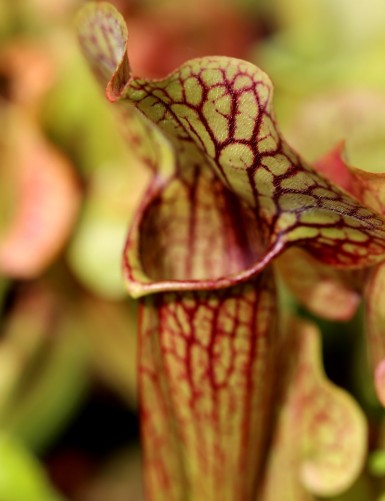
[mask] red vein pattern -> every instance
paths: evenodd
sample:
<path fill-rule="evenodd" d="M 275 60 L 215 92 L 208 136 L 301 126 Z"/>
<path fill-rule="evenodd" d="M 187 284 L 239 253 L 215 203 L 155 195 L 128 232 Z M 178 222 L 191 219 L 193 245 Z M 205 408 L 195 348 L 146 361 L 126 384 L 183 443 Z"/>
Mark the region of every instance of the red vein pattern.
<path fill-rule="evenodd" d="M 149 498 L 169 501 L 190 499 L 215 500 L 248 500 L 254 498 L 265 455 L 269 428 L 271 424 L 272 389 L 275 354 L 271 337 L 274 330 L 275 300 L 270 277 L 263 274 L 253 283 L 217 292 L 167 293 L 142 299 L 140 384 L 146 484 Z"/>
<path fill-rule="evenodd" d="M 281 240 L 288 244 L 306 245 L 306 249 L 324 262 L 344 267 L 355 267 L 373 263 L 384 258 L 384 220 L 370 209 L 366 208 L 321 177 L 302 161 L 288 146 L 279 134 L 274 119 L 271 102 L 272 87 L 267 75 L 249 63 L 223 58 L 205 58 L 191 61 L 166 79 L 158 82 L 135 79 L 129 80 L 119 99 L 127 99 L 162 129 L 173 146 L 175 153 L 175 168 L 179 177 L 187 176 L 195 164 L 202 169 L 213 169 L 229 189 L 255 210 L 260 223 L 259 232 L 263 228 L 269 233 L 271 242 Z"/>
<path fill-rule="evenodd" d="M 153 141 L 138 134 L 139 150 L 146 151 L 145 160 L 154 172 L 153 180 L 131 227 L 124 254 L 124 271 L 130 295 L 141 298 L 140 343 L 140 386 L 146 489 L 150 500 L 245 501 L 256 499 L 275 417 L 274 407 L 279 399 L 276 393 L 276 298 L 269 265 L 274 258 L 290 245 L 303 246 L 323 262 L 343 267 L 369 266 L 385 258 L 385 220 L 318 175 L 291 150 L 278 131 L 272 108 L 272 83 L 263 72 L 251 64 L 235 59 L 212 57 L 189 61 L 165 79 L 156 81 L 134 78 L 130 75 L 125 43 L 111 52 L 110 45 L 119 42 L 123 28 L 119 27 L 117 36 L 110 36 L 107 24 L 113 31 L 118 14 L 105 4 L 87 5 L 80 18 L 79 29 L 82 47 L 95 43 L 95 32 L 100 39 L 97 49 L 85 51 L 94 67 L 100 65 L 103 71 L 114 63 L 114 72 L 107 86 L 107 98 L 136 108 L 142 115 Z M 96 12 L 105 14 L 99 27 Z M 117 53 L 123 54 L 116 65 Z"/>
<path fill-rule="evenodd" d="M 163 80 L 149 80 L 133 77 L 130 73 L 126 50 L 125 26 L 116 26 L 117 12 L 103 3 L 100 7 L 90 5 L 80 17 L 79 34 L 81 44 L 93 67 L 99 67 L 111 76 L 107 89 L 109 100 L 132 104 L 164 134 L 157 162 L 152 162 L 152 168 L 158 171 L 152 187 L 132 228 L 127 244 L 124 268 L 129 290 L 135 296 L 160 290 L 195 289 L 211 289 L 230 286 L 255 276 L 277 255 L 290 245 L 302 246 L 324 263 L 345 268 L 368 266 L 381 261 L 385 255 L 385 227 L 383 218 L 337 188 L 306 165 L 283 139 L 276 125 L 272 104 L 273 87 L 267 75 L 252 64 L 236 59 L 221 57 L 208 57 L 189 61 Z M 159 200 L 161 189 L 167 190 L 171 178 L 177 177 L 190 183 L 197 170 L 214 172 L 220 181 L 244 204 L 254 211 L 255 229 L 265 246 L 254 262 L 207 278 L 158 276 L 156 282 L 146 275 L 142 261 L 145 253 L 141 239 L 141 221 L 149 206 Z M 159 149 L 159 141 L 154 141 L 154 148 Z M 190 202 L 200 204 L 199 197 Z M 174 242 L 169 241 L 166 247 L 171 248 Z M 100 23 L 100 11 L 105 16 Z M 186 247 L 192 241 L 188 237 Z"/>
<path fill-rule="evenodd" d="M 158 196 L 153 198 L 142 219 L 140 228 L 142 265 L 147 275 L 154 281 L 167 279 L 180 280 L 190 279 L 194 280 L 215 278 L 222 275 L 236 273 L 254 262 L 262 251 L 260 236 L 255 230 L 257 223 L 253 211 L 247 210 L 231 192 L 227 190 L 211 171 L 203 171 L 197 167 L 191 171 L 190 178 L 173 177 L 161 191 Z"/>

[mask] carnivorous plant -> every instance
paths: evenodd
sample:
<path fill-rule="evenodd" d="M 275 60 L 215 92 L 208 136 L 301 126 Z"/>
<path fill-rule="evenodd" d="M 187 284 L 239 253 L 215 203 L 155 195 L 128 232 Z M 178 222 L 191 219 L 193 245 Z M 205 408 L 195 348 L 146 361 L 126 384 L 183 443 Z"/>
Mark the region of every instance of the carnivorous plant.
<path fill-rule="evenodd" d="M 340 270 L 371 267 L 385 259 L 385 219 L 379 213 L 346 192 L 304 162 L 282 137 L 273 114 L 273 85 L 263 70 L 245 61 L 216 55 L 188 61 L 162 80 L 134 77 L 127 55 L 127 30 L 123 19 L 113 7 L 105 3 L 88 3 L 79 14 L 77 24 L 81 48 L 104 87 L 109 101 L 120 103 L 130 147 L 136 150 L 152 172 L 152 180 L 131 224 L 123 256 L 123 269 L 128 292 L 140 301 L 139 341 L 139 384 L 146 493 L 149 500 L 253 500 L 300 499 L 337 493 L 349 486 L 359 473 L 365 456 L 366 428 L 364 417 L 350 396 L 326 381 L 319 363 L 318 333 L 313 325 L 297 321 L 280 321 L 282 313 L 277 303 L 275 258 L 285 259 L 285 252 L 296 247 L 324 265 Z"/>

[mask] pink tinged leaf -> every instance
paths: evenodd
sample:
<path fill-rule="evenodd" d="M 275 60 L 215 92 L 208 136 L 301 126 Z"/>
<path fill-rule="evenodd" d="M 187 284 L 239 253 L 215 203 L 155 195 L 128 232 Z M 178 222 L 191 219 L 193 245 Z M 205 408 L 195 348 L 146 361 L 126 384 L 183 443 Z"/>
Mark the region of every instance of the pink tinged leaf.
<path fill-rule="evenodd" d="M 369 354 L 374 377 L 375 387 L 377 395 L 382 405 L 385 406 L 385 292 L 385 266 L 383 263 L 373 268 L 370 273 L 366 285 L 364 299 L 366 318 L 366 329 L 368 338 Z"/>
<path fill-rule="evenodd" d="M 357 197 L 356 191 L 354 187 L 354 180 L 353 175 L 343 157 L 345 147 L 345 143 L 341 141 L 330 151 L 317 160 L 314 164 L 315 169 L 333 183 Z"/>
<path fill-rule="evenodd" d="M 350 193 L 366 206 L 380 213 L 385 214 L 385 172 L 373 172 L 350 165 L 346 159 L 347 155 L 345 145 L 342 143 L 315 163 L 316 169 L 332 181 Z"/>
<path fill-rule="evenodd" d="M 104 7 L 90 5 L 80 18 L 79 28 L 81 44 L 93 67 L 97 66 L 106 43 L 100 44 L 98 34 L 101 29 L 110 40 L 109 45 L 120 39 L 121 60 L 110 74 L 111 78 L 107 87 L 107 95 L 111 101 L 127 101 L 137 107 L 139 111 L 162 130 L 172 148 L 174 159 L 168 163 L 178 177 L 188 176 L 192 169 L 199 166 L 202 171 L 212 170 L 227 188 L 254 211 L 258 222 L 258 230 L 265 238 L 265 248 L 259 259 L 246 270 L 244 277 L 253 276 L 284 248 L 293 245 L 303 246 L 321 261 L 341 267 L 353 268 L 374 264 L 385 257 L 385 231 L 384 220 L 371 210 L 361 206 L 358 202 L 321 177 L 302 161 L 290 148 L 277 129 L 272 104 L 272 85 L 266 74 L 256 67 L 244 61 L 223 57 L 208 57 L 189 61 L 163 80 L 149 80 L 133 78 L 127 70 L 126 42 L 120 34 L 124 32 L 124 19 L 112 9 L 106 17 Z M 164 164 L 160 158 L 159 169 L 164 170 Z"/>
<path fill-rule="evenodd" d="M 310 311 L 320 317 L 338 321 L 345 321 L 351 319 L 355 313 L 360 302 L 363 278 L 360 271 L 339 270 L 321 263 L 303 250 L 298 248 L 290 248 L 274 262 L 275 267 L 286 285 L 295 298 Z"/>
<path fill-rule="evenodd" d="M 284 357 L 289 351 L 293 360 L 289 374 L 290 380 L 289 389 L 281 412 L 268 466 L 263 501 L 286 499 L 292 501 L 313 499 L 309 493 L 319 496 L 330 496 L 339 494 L 345 490 L 356 480 L 362 469 L 366 454 L 366 422 L 362 412 L 350 395 L 327 380 L 321 365 L 319 333 L 316 327 L 309 323 L 297 321 L 294 325 L 295 331 L 290 333 L 290 343 L 285 352 Z"/>
<path fill-rule="evenodd" d="M 6 275 L 21 278 L 28 278 L 38 275 L 45 267 L 49 265 L 66 242 L 75 219 L 79 202 L 79 189 L 68 160 L 50 145 L 40 134 L 32 122 L 20 115 L 18 111 L 12 110 L 10 114 L 10 120 L 6 121 L 8 129 L 6 133 L 7 148 L 3 153 L 5 170 L 2 174 L 10 177 L 6 180 L 11 191 L 15 193 L 15 198 L 10 204 L 13 209 L 1 232 L 0 239 L 0 271 Z"/>
<path fill-rule="evenodd" d="M 142 436 L 144 444 L 145 483 L 149 500 L 240 500 L 254 499 L 264 462 L 266 447 L 272 424 L 272 394 L 274 378 L 275 352 L 271 336 L 274 330 L 275 298 L 270 275 L 262 274 L 254 282 L 220 291 L 211 292 L 207 291 L 166 293 L 147 296 L 141 300 L 140 341 L 140 383 Z"/>

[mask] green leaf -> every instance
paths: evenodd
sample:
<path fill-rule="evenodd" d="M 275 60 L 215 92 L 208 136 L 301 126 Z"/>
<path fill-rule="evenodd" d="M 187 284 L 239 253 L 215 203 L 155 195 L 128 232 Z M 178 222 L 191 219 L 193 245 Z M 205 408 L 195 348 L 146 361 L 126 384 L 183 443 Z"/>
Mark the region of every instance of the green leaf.
<path fill-rule="evenodd" d="M 88 360 L 89 354 L 84 342 L 82 315 L 80 310 L 58 296 L 54 289 L 46 284 L 36 282 L 27 287 L 14 298 L 13 308 L 6 318 L 0 350 L 0 364 L 2 368 L 0 375 L 0 427 L 21 440 L 33 450 L 42 450 L 63 427 L 81 401 L 88 386 L 89 374 Z M 67 370 L 70 363 L 71 371 Z"/>
<path fill-rule="evenodd" d="M 0 437 L 0 498 L 4 501 L 44 501 L 63 501 L 61 497 L 51 487 L 42 467 L 16 440 L 9 436 L 2 434 Z"/>
<path fill-rule="evenodd" d="M 371 474 L 376 477 L 385 477 L 385 452 L 382 448 L 374 451 L 370 454 L 368 461 L 368 468 Z"/>

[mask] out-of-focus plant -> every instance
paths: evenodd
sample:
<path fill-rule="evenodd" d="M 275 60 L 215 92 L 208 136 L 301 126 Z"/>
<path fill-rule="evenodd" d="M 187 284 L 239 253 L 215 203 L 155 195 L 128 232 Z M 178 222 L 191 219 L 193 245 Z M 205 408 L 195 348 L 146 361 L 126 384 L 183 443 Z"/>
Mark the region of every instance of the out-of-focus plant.
<path fill-rule="evenodd" d="M 127 54 L 127 29 L 122 17 L 108 4 L 88 4 L 78 17 L 79 40 L 93 70 L 105 86 L 108 100 L 122 102 L 130 144 L 152 171 L 152 179 L 131 226 L 124 254 L 124 274 L 130 295 L 140 298 L 140 362 L 139 377 L 146 491 L 149 499 L 279 499 L 312 499 L 312 495 L 331 495 L 345 490 L 359 474 L 365 457 L 366 421 L 351 397 L 325 380 L 320 365 L 317 332 L 312 325 L 300 323 L 277 325 L 276 291 L 272 267 L 280 254 L 283 261 L 292 248 L 301 250 L 305 265 L 316 258 L 330 275 L 340 277 L 339 270 L 361 269 L 376 265 L 385 258 L 385 220 L 362 199 L 362 204 L 312 169 L 290 148 L 277 128 L 272 107 L 272 85 L 265 73 L 246 61 L 222 57 L 206 57 L 188 61 L 162 81 L 133 77 Z M 356 293 L 340 278 L 341 294 L 350 300 L 349 311 L 357 305 Z"/>
<path fill-rule="evenodd" d="M 36 123 L 36 111 L 39 107 L 39 101 L 52 77 L 50 61 L 41 51 L 22 44 L 16 44 L 2 50 L 2 65 L 0 69 L 3 85 L 3 92 L 1 98 L 1 125 L 3 132 L 1 154 L 2 168 L 1 199 L 0 270 L 3 275 L 19 278 L 28 278 L 36 276 L 53 261 L 68 238 L 73 225 L 79 201 L 79 191 L 70 165 L 67 159 L 47 142 Z M 35 71 L 24 71 L 25 67 L 32 67 Z M 29 252 L 24 252 L 27 245 Z M 34 72 L 38 72 L 37 79 Z"/>
<path fill-rule="evenodd" d="M 383 214 L 384 210 L 384 198 L 383 194 L 384 174 L 383 152 L 384 148 L 384 120 L 385 94 L 371 89 L 362 89 L 348 92 L 329 92 L 306 102 L 295 120 L 288 129 L 292 143 L 304 153 L 326 177 L 339 184 L 368 206 Z M 378 399 L 384 406 L 384 306 L 383 302 L 384 280 L 383 263 L 359 273 L 325 273 L 315 261 L 308 260 L 308 266 L 304 268 L 302 259 L 292 254 L 290 262 L 282 263 L 281 267 L 292 290 L 306 307 L 314 312 L 316 304 L 311 294 L 303 294 L 290 278 L 292 271 L 300 266 L 303 274 L 313 275 L 312 286 L 313 292 L 324 282 L 331 291 L 339 287 L 342 291 L 339 315 L 345 308 L 346 318 L 350 318 L 355 310 L 353 297 L 363 298 L 365 331 L 369 351 L 370 367 L 373 373 L 374 391 L 357 375 L 361 388 L 361 398 L 368 404 L 372 411 L 378 406 Z M 383 477 L 382 463 L 384 442 L 381 431 L 376 442 L 377 448 L 370 457 L 369 468 L 374 477 Z M 326 318 L 331 318 L 332 309 L 326 308 L 327 300 L 317 304 L 317 315 Z"/>
<path fill-rule="evenodd" d="M 119 260 L 132 203 L 126 196 L 126 188 L 131 187 L 134 173 L 118 168 L 131 159 L 98 90 L 85 68 L 70 26 L 75 1 L 49 2 L 38 0 L 8 3 L 0 0 L 0 121 L 3 132 L 0 147 L 0 434 L 10 438 L 0 456 L 0 498 L 9 501 L 25 499 L 57 499 L 47 480 L 44 494 L 42 473 L 36 455 L 42 458 L 55 443 L 79 410 L 95 381 L 101 381 L 134 410 L 136 379 L 132 364 L 123 363 L 117 346 L 135 359 L 136 339 L 129 333 L 137 315 L 127 300 L 120 300 L 123 290 Z M 83 244 L 91 232 L 93 247 Z M 94 116 L 94 130 L 89 126 L 87 117 Z M 51 470 L 51 455 L 46 466 Z M 18 482 L 17 477 L 25 477 L 25 482 Z M 79 76 L 74 85 L 73 73 Z M 136 175 L 137 193 L 140 184 Z"/>
<path fill-rule="evenodd" d="M 0 438 L 1 468 L 0 483 L 0 492 L 1 498 L 5 501 L 28 499 L 31 501 L 59 501 L 64 499 L 54 491 L 49 484 L 46 474 L 40 464 L 32 457 L 24 446 L 9 436 L 1 433 Z"/>
<path fill-rule="evenodd" d="M 383 89 L 385 81 L 382 65 L 385 43 L 384 31 L 385 9 L 383 2 L 379 0 L 370 0 L 365 3 L 357 2 L 353 3 L 347 0 L 336 2 L 332 0 L 294 0 L 290 2 L 283 0 L 264 2 L 266 14 L 276 28 L 275 32 L 262 43 L 255 47 L 255 56 L 261 65 L 271 76 L 276 83 L 276 101 L 283 127 L 297 113 L 297 107 L 307 98 L 331 90 L 344 92 L 348 89 L 357 88 Z"/>
<path fill-rule="evenodd" d="M 312 158 L 318 170 L 334 182 L 339 184 L 367 206 L 372 208 L 379 213 L 384 213 L 384 180 L 383 145 L 385 126 L 383 111 L 385 107 L 385 95 L 363 90 L 344 94 L 330 95 L 316 99 L 307 104 L 292 130 L 292 142 L 306 151 L 308 157 Z M 381 402 L 385 404 L 384 368 L 385 350 L 383 343 L 384 336 L 383 329 L 384 320 L 383 289 L 383 265 L 380 264 L 359 275 L 335 275 L 334 279 L 344 283 L 346 289 L 346 295 L 355 293 L 363 296 L 366 313 L 366 327 L 377 393 Z M 284 265 L 289 275 L 291 266 L 296 266 L 296 259 L 294 255 L 291 263 Z M 312 303 L 304 295 L 301 300 L 312 310 Z M 329 311 L 317 312 L 321 316 L 328 316 Z M 317 265 L 313 262 L 311 265 L 314 271 Z M 329 281 L 333 284 L 333 278 L 329 275 Z M 317 138 L 317 143 L 309 138 Z"/>

